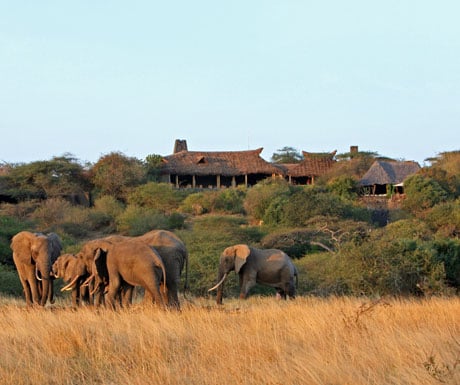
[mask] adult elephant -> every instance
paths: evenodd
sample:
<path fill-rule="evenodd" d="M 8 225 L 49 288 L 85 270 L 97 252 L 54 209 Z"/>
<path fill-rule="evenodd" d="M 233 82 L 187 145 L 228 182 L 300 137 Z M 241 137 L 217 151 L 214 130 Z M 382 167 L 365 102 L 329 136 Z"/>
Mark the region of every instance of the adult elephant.
<path fill-rule="evenodd" d="M 107 299 L 108 305 L 115 309 L 115 299 L 118 297 L 127 299 L 122 305 L 128 305 L 130 301 L 128 296 L 119 295 L 125 291 L 132 292 L 133 286 L 142 286 L 151 298 L 157 303 L 163 306 L 165 301 L 160 291 L 160 282 L 167 277 L 165 267 L 161 257 L 154 249 L 142 242 L 132 239 L 113 242 L 106 239 L 96 239 L 86 243 L 77 255 L 80 264 L 83 264 L 91 275 L 87 281 L 96 280 L 96 289 L 101 296 L 108 286 Z M 68 287 L 73 286 L 79 276 L 73 278 Z"/>
<path fill-rule="evenodd" d="M 90 289 L 88 285 L 82 285 L 89 276 L 85 266 L 81 263 L 79 263 L 79 259 L 75 255 L 66 253 L 59 256 L 52 266 L 52 272 L 55 278 L 61 278 L 65 283 L 69 284 L 75 276 L 79 277 L 68 290 L 72 290 L 71 299 L 72 297 L 72 306 L 77 307 L 83 303 L 92 304 L 92 297 L 90 294 Z M 67 288 L 68 285 L 63 288 Z"/>
<path fill-rule="evenodd" d="M 178 295 L 181 277 L 182 272 L 185 266 L 184 293 L 188 286 L 188 252 L 186 246 L 180 238 L 172 232 L 164 230 L 153 230 L 141 236 L 135 237 L 134 239 L 141 241 L 154 248 L 160 255 L 164 263 L 166 271 L 166 284 L 168 300 L 168 306 L 175 308 L 179 308 L 180 306 Z"/>
<path fill-rule="evenodd" d="M 144 243 L 149 246 L 154 248 L 159 254 L 164 263 L 166 272 L 167 304 L 173 308 L 180 308 L 180 303 L 178 295 L 182 271 L 185 266 L 184 292 L 187 288 L 188 284 L 188 252 L 186 247 L 182 240 L 173 233 L 165 230 L 153 230 L 140 236 L 134 237 L 129 237 L 117 235 L 110 236 L 104 239 L 114 242 L 121 242 L 130 239 L 136 240 Z"/>
<path fill-rule="evenodd" d="M 295 298 L 295 294 L 297 282 L 297 270 L 293 263 L 287 254 L 280 250 L 276 249 L 259 249 L 243 244 L 239 244 L 226 248 L 223 252 L 220 257 L 218 276 L 218 283 L 208 291 L 217 290 L 217 304 L 222 304 L 223 289 L 223 285 L 228 273 L 234 270 L 239 275 L 240 295 L 241 300 L 246 298 L 251 288 L 257 283 L 275 288 L 281 297 L 285 299 L 288 294 L 290 298 Z"/>
<path fill-rule="evenodd" d="M 27 305 L 30 306 L 34 304 L 44 306 L 48 299 L 52 304 L 54 295 L 53 284 L 54 278 L 51 273 L 51 266 L 61 253 L 62 245 L 59 236 L 54 233 L 45 234 L 26 231 L 22 231 L 15 235 L 12 239 L 10 246 L 13 252 L 13 258 L 23 289 Z"/>

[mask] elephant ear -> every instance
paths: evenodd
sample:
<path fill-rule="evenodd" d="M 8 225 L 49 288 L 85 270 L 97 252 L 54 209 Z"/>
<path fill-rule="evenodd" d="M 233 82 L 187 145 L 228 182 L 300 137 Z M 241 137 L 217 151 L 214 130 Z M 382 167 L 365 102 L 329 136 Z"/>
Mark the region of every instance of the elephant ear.
<path fill-rule="evenodd" d="M 236 245 L 234 246 L 235 254 L 235 272 L 238 274 L 241 268 L 243 267 L 247 260 L 250 254 L 250 248 L 246 245 L 242 244 L 240 245 Z"/>
<path fill-rule="evenodd" d="M 62 250 L 62 245 L 61 241 L 59 237 L 56 233 L 48 233 L 47 236 L 48 241 L 49 245 L 51 261 L 53 263 L 59 256 Z"/>

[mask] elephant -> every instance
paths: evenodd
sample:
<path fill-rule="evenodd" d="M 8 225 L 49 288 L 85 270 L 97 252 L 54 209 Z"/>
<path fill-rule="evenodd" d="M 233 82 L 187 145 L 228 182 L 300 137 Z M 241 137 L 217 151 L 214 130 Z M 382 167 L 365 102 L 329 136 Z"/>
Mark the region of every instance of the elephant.
<path fill-rule="evenodd" d="M 137 240 L 144 243 L 153 248 L 158 252 L 165 265 L 166 274 L 167 302 L 169 307 L 180 309 L 180 303 L 178 293 L 180 284 L 181 274 L 185 265 L 185 273 L 184 292 L 187 288 L 188 284 L 188 252 L 182 240 L 173 233 L 166 230 L 152 230 L 140 236 L 134 237 L 128 237 L 119 235 L 115 235 L 103 238 L 112 242 L 118 242 L 130 239 Z"/>
<path fill-rule="evenodd" d="M 22 231 L 13 236 L 10 246 L 13 252 L 13 258 L 24 292 L 26 302 L 28 306 L 37 305 L 44 306 L 47 301 L 54 303 L 54 292 L 53 285 L 54 277 L 51 272 L 52 265 L 61 253 L 62 247 L 61 241 L 58 235 L 54 233 L 45 234 L 26 231 Z"/>
<path fill-rule="evenodd" d="M 105 239 L 96 239 L 86 243 L 77 255 L 80 265 L 84 265 L 87 271 L 91 274 L 86 283 L 96 280 L 94 292 L 97 291 L 101 298 L 107 286 L 107 301 L 109 306 L 115 309 L 115 299 L 119 297 L 125 299 L 121 305 L 128 305 L 130 301 L 130 294 L 123 295 L 124 292 L 131 293 L 134 286 L 142 286 L 154 301 L 164 307 L 166 302 L 160 292 L 161 280 L 167 278 L 165 267 L 161 257 L 156 251 L 144 243 L 133 239 L 121 240 L 115 242 Z M 76 276 L 67 287 L 74 285 L 80 277 Z M 98 305 L 103 301 L 98 300 Z"/>
<path fill-rule="evenodd" d="M 64 282 L 69 283 L 71 282 L 73 277 L 77 276 L 81 277 L 67 290 L 72 290 L 72 306 L 77 307 L 83 303 L 92 304 L 92 298 L 90 294 L 90 289 L 88 285 L 82 285 L 89 276 L 84 265 L 78 263 L 79 261 L 77 257 L 73 254 L 61 254 L 52 265 L 52 272 L 55 278 L 61 278 Z M 63 288 L 66 289 L 68 285 Z"/>
<path fill-rule="evenodd" d="M 207 291 L 212 291 L 218 288 L 217 295 L 217 304 L 222 304 L 223 290 L 223 284 L 229 272 L 233 270 L 239 275 L 240 296 L 241 300 L 247 298 L 250 289 L 257 283 L 275 288 L 280 296 L 284 299 L 288 296 L 294 300 L 298 278 L 297 270 L 295 266 L 288 255 L 282 251 L 277 249 L 260 249 L 243 244 L 238 244 L 226 248 L 220 256 L 220 260 L 218 274 L 218 283 Z"/>
<path fill-rule="evenodd" d="M 165 230 L 153 230 L 141 236 L 135 237 L 139 241 L 143 242 L 152 247 L 159 253 L 164 263 L 166 271 L 166 279 L 165 283 L 167 288 L 168 304 L 170 307 L 180 309 L 180 304 L 178 294 L 182 272 L 185 266 L 184 293 L 188 286 L 188 252 L 186 247 L 182 240 L 173 233 Z"/>

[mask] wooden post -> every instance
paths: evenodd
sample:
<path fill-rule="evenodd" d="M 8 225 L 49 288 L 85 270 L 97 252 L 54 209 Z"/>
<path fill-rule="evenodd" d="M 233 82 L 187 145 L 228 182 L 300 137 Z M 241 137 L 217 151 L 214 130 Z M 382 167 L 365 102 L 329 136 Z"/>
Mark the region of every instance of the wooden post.
<path fill-rule="evenodd" d="M 196 178 L 194 174 L 192 177 L 192 187 L 195 188 L 196 186 Z"/>
<path fill-rule="evenodd" d="M 175 178 L 175 182 L 176 188 L 179 188 L 179 177 L 176 173 Z"/>
<path fill-rule="evenodd" d="M 221 177 L 222 176 L 218 175 L 216 177 L 216 184 L 217 188 L 219 188 L 220 190 L 221 184 Z"/>
<path fill-rule="evenodd" d="M 248 185 L 248 176 L 249 175 L 245 174 L 245 187 L 249 186 Z"/>
<path fill-rule="evenodd" d="M 232 176 L 232 187 L 236 187 L 236 180 L 235 176 Z"/>

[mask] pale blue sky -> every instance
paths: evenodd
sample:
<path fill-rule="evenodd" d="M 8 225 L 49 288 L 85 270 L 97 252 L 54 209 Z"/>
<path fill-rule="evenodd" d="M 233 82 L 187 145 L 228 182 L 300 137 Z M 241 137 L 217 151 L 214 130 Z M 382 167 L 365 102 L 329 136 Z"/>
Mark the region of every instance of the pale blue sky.
<path fill-rule="evenodd" d="M 27 162 L 47 159 L 69 152 L 82 161 L 96 162 L 103 154 L 116 151 L 142 159 L 149 154 L 171 155 L 175 139 L 187 139 L 189 150 L 226 151 L 265 148 L 261 155 L 267 160 L 280 148 L 287 146 L 310 152 L 334 151 L 347 152 L 350 145 L 358 145 L 360 149 L 399 159 L 422 161 L 444 151 L 459 150 L 460 100 L 460 1 L 452 1 L 292 0 L 173 1 L 45 0 L 0 0 L 0 162 Z"/>

